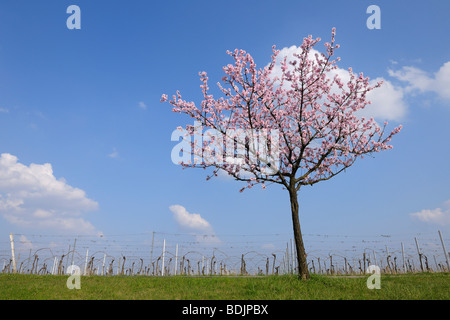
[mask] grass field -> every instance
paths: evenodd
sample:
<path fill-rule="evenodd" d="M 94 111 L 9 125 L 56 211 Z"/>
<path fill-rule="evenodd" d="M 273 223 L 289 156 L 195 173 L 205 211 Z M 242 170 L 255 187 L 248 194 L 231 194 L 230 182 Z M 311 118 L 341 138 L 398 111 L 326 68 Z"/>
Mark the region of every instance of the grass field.
<path fill-rule="evenodd" d="M 390 300 L 450 300 L 450 273 L 423 273 L 422 274 L 386 275 L 381 275 L 381 289 L 369 290 L 366 285 L 367 277 L 337 277 L 313 275 L 311 281 L 303 282 L 292 276 L 242 277 L 137 277 L 103 277 L 99 276 L 81 277 L 81 289 L 69 290 L 66 286 L 67 276 L 44 276 L 13 274 L 0 274 L 0 300 L 70 300 L 74 299 L 81 300 L 114 300 L 119 299 L 148 300 L 282 300 L 324 299 L 367 300 L 377 299 Z"/>

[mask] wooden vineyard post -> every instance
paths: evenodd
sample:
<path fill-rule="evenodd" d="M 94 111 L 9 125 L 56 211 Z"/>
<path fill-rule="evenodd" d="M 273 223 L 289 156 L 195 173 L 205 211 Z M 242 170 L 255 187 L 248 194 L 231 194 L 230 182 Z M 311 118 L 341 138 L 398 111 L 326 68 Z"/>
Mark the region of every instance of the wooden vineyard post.
<path fill-rule="evenodd" d="M 52 270 L 51 274 L 53 275 L 55 274 L 55 270 L 57 261 L 57 257 L 55 255 L 53 264 L 52 268 Z"/>
<path fill-rule="evenodd" d="M 72 265 L 74 264 L 74 255 L 76 244 L 76 239 L 75 237 L 73 249 L 72 252 L 71 266 Z M 70 254 L 70 251 L 69 252 Z"/>
<path fill-rule="evenodd" d="M 375 250 L 371 250 L 373 251 L 373 261 L 375 261 L 375 264 L 378 268 L 377 255 L 375 254 Z"/>
<path fill-rule="evenodd" d="M 88 257 L 88 253 L 89 249 L 87 249 L 86 254 L 85 264 L 84 271 L 84 275 L 87 275 L 87 269 Z"/>
<path fill-rule="evenodd" d="M 13 233 L 10 233 L 10 237 L 11 251 L 12 257 L 13 269 L 13 273 L 17 272 L 16 271 L 16 267 L 15 252 L 14 244 Z"/>
<path fill-rule="evenodd" d="M 163 239 L 163 244 L 162 259 L 162 270 L 161 275 L 164 276 L 164 271 L 165 255 L 165 239 Z"/>
<path fill-rule="evenodd" d="M 420 251 L 418 242 L 416 237 L 415 236 L 415 241 L 417 249 L 418 255 L 419 255 L 419 259 L 420 263 L 421 271 L 424 272 L 422 260 L 422 255 Z"/>
<path fill-rule="evenodd" d="M 389 273 L 392 273 L 391 265 L 390 260 L 390 256 L 391 258 L 388 247 L 386 245 L 387 261 L 387 271 L 388 269 Z"/>
<path fill-rule="evenodd" d="M 150 264 L 154 263 L 153 262 L 153 256 L 154 242 L 155 232 L 153 232 L 152 235 L 151 251 L 150 260 Z"/>
<path fill-rule="evenodd" d="M 403 270 L 405 274 L 406 272 L 405 256 L 403 242 L 401 242 L 402 255 L 403 265 Z"/>
<path fill-rule="evenodd" d="M 105 252 L 102 266 L 102 276 L 105 275 L 105 266 L 106 258 L 106 254 Z"/>
<path fill-rule="evenodd" d="M 445 244 L 443 240 L 443 238 L 440 230 L 438 230 L 439 235 L 441 242 L 444 253 L 445 259 L 446 257 L 447 271 L 450 271 L 449 254 L 446 249 Z"/>
<path fill-rule="evenodd" d="M 174 274 L 176 277 L 177 273 L 177 267 L 178 251 L 178 244 L 176 244 L 175 260 L 174 269 Z"/>
<path fill-rule="evenodd" d="M 363 253 L 363 272 L 365 275 L 366 271 L 366 259 L 365 250 Z"/>

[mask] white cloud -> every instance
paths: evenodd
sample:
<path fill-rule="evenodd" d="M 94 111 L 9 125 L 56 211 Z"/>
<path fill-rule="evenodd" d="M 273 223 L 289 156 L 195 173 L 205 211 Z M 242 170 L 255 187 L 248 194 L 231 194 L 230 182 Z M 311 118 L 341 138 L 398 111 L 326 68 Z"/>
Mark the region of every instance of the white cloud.
<path fill-rule="evenodd" d="M 435 75 L 435 79 L 434 79 L 436 87 L 435 86 L 435 91 L 442 97 L 446 99 L 450 99 L 450 61 L 444 64 Z"/>
<path fill-rule="evenodd" d="M 50 229 L 62 232 L 70 232 L 80 234 L 93 234 L 98 232 L 92 224 L 80 216 L 84 213 L 98 209 L 98 203 L 88 198 L 83 190 L 70 186 L 63 178 L 59 179 L 55 178 L 51 164 L 31 164 L 27 166 L 19 162 L 17 157 L 4 152 L 0 157 L 0 213 L 4 219 L 12 224 L 24 227 Z"/>
<path fill-rule="evenodd" d="M 417 93 L 432 92 L 437 93 L 442 99 L 450 99 L 450 60 L 442 65 L 438 71 L 433 76 L 418 68 L 410 66 L 405 66 L 398 70 L 388 70 L 389 75 L 408 84 L 405 88 L 406 92 L 413 94 Z"/>
<path fill-rule="evenodd" d="M 408 82 L 409 86 L 405 87 L 406 92 L 411 92 L 414 90 L 418 90 L 421 92 L 429 91 L 432 85 L 432 80 L 425 71 L 414 67 L 409 66 L 405 66 L 400 70 L 395 71 L 391 70 L 387 70 L 390 76 L 397 79 L 401 81 Z"/>
<path fill-rule="evenodd" d="M 191 233 L 195 236 L 197 242 L 201 242 L 205 244 L 214 244 L 222 242 L 215 234 L 215 232 L 209 222 L 203 218 L 200 214 L 193 213 L 189 213 L 183 206 L 179 205 L 173 205 L 169 207 L 169 208 L 172 213 L 175 220 L 178 225 L 181 229 Z"/>
<path fill-rule="evenodd" d="M 293 60 L 297 60 L 299 59 L 293 55 L 297 54 L 301 54 L 302 49 L 294 45 L 290 47 L 285 47 L 281 49 L 276 59 L 276 61 L 270 75 L 271 79 L 276 78 L 281 79 L 282 75 L 282 69 L 281 62 L 283 62 L 285 58 L 287 58 L 288 68 L 289 71 L 293 71 L 294 67 L 288 63 Z M 310 59 L 314 59 L 314 54 L 321 54 L 316 49 L 311 49 L 309 56 Z M 283 89 L 289 90 L 290 88 L 289 83 L 285 82 Z"/>
<path fill-rule="evenodd" d="M 381 87 L 375 89 L 368 93 L 367 98 L 372 103 L 357 113 L 361 116 L 368 118 L 373 117 L 379 120 L 394 120 L 399 121 L 403 119 L 407 111 L 407 106 L 403 99 L 404 99 L 404 95 L 403 88 L 394 86 L 391 82 L 383 78 L 379 78 L 371 80 L 371 85 L 375 85 L 379 81 L 384 81 Z M 293 54 L 301 54 L 301 48 L 296 46 L 292 46 L 281 49 L 271 75 L 275 77 L 281 78 L 282 71 L 281 68 L 281 62 L 286 56 L 288 62 L 294 60 L 298 60 Z M 333 70 L 329 76 L 332 78 L 337 74 L 345 85 L 350 79 L 348 70 L 340 68 Z M 322 55 L 319 51 L 312 49 L 309 55 L 309 59 L 315 59 L 316 54 Z M 331 90 L 337 93 L 341 91 L 336 87 Z M 288 64 L 288 70 L 293 70 L 292 66 Z"/>
<path fill-rule="evenodd" d="M 183 206 L 179 205 L 173 205 L 169 207 L 169 208 L 173 214 L 175 220 L 180 227 L 187 230 L 192 231 L 199 231 L 208 233 L 213 233 L 213 229 L 209 222 L 202 218 L 200 214 L 193 213 L 189 213 Z"/>
<path fill-rule="evenodd" d="M 0 107 L 0 113 L 9 113 L 9 109 L 3 108 Z"/>
<path fill-rule="evenodd" d="M 34 217 L 41 218 L 51 218 L 49 217 L 53 216 L 53 212 L 40 209 L 37 209 L 33 214 Z"/>
<path fill-rule="evenodd" d="M 394 120 L 398 121 L 404 118 L 407 112 L 407 106 L 404 100 L 404 93 L 402 88 L 394 86 L 391 82 L 382 78 L 378 78 L 371 80 L 371 86 L 380 81 L 384 81 L 380 87 L 370 91 L 367 95 L 367 100 L 372 102 L 359 113 L 367 118 L 372 117 L 376 119 L 384 120 Z"/>
<path fill-rule="evenodd" d="M 113 147 L 113 149 L 112 153 L 108 154 L 108 157 L 113 158 L 118 158 L 119 154 L 116 148 L 117 147 Z"/>
<path fill-rule="evenodd" d="M 141 109 L 146 110 L 147 109 L 147 105 L 143 102 L 141 100 L 138 104 L 138 105 Z"/>
<path fill-rule="evenodd" d="M 419 212 L 414 213 L 410 214 L 411 217 L 420 221 L 427 223 L 435 224 L 443 226 L 450 224 L 450 199 L 444 203 L 444 208 L 426 209 Z"/>
<path fill-rule="evenodd" d="M 34 245 L 32 243 L 26 236 L 22 235 L 19 238 L 19 243 L 22 250 L 28 250 L 34 248 Z"/>

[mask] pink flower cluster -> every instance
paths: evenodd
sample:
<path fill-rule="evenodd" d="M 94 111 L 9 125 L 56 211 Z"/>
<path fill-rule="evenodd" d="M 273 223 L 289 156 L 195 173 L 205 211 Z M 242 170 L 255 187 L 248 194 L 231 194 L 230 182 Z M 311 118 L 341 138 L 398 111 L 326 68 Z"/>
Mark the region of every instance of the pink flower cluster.
<path fill-rule="evenodd" d="M 354 74 L 352 68 L 348 70 L 349 80 L 345 83 L 333 72 L 337 67 L 336 63 L 340 59 L 334 59 L 335 50 L 340 47 L 335 42 L 335 29 L 333 28 L 330 42 L 325 43 L 326 53 L 311 55 L 312 49 L 321 40 L 308 37 L 303 39 L 300 52 L 290 62 L 286 57 L 281 63 L 281 77 L 274 77 L 272 73 L 276 64 L 279 52 L 274 46 L 270 64 L 263 68 L 258 69 L 252 56 L 243 50 L 227 51 L 235 62 L 222 68 L 225 74 L 218 86 L 224 95 L 216 99 L 209 94 L 208 79 L 206 72 L 199 73 L 203 99 L 198 107 L 194 102 L 183 100 L 178 90 L 169 102 L 175 112 L 186 114 L 206 127 L 225 134 L 231 130 L 277 130 L 281 140 L 277 141 L 280 152 L 279 162 L 270 164 L 277 168 L 276 174 L 269 175 L 257 166 L 246 161 L 238 165 L 230 164 L 225 162 L 212 164 L 198 163 L 182 163 L 187 167 L 216 167 L 212 175 L 216 175 L 220 169 L 237 179 L 248 183 L 244 189 L 259 183 L 263 188 L 272 183 L 279 183 L 287 187 L 294 187 L 298 190 L 301 185 L 311 185 L 324 180 L 328 180 L 352 165 L 358 157 L 392 148 L 389 144 L 393 136 L 401 130 L 401 125 L 389 133 L 385 133 L 387 122 L 381 128 L 373 118 L 367 119 L 358 116 L 357 112 L 368 105 L 367 93 L 382 85 L 382 82 L 370 87 L 369 79 L 362 74 Z M 167 95 L 162 95 L 161 102 L 168 101 Z M 268 138 L 266 146 L 270 149 L 271 142 Z M 200 148 L 199 153 L 206 151 Z"/>

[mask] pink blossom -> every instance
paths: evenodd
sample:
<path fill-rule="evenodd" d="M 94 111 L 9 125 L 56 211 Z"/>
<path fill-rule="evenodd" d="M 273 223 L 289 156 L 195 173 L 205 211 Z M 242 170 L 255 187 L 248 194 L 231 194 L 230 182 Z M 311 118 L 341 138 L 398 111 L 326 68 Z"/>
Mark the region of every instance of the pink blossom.
<path fill-rule="evenodd" d="M 381 127 L 372 119 L 361 118 L 356 115 L 370 103 L 366 98 L 367 93 L 381 86 L 381 81 L 374 85 L 369 85 L 369 78 L 362 73 L 354 74 L 352 68 L 348 68 L 348 81 L 343 81 L 334 71 L 340 58 L 334 57 L 339 45 L 335 43 L 336 29 L 332 28 L 331 41 L 325 43 L 325 52 L 315 55 L 309 55 L 321 39 L 310 36 L 303 39 L 301 50 L 292 60 L 278 58 L 279 52 L 273 45 L 271 60 L 268 66 L 258 69 L 252 56 L 244 50 L 227 51 L 233 62 L 223 67 L 222 83 L 218 86 L 223 96 L 215 99 L 209 92 L 207 72 L 199 72 L 203 100 L 198 104 L 183 99 L 178 91 L 169 102 L 174 112 L 186 114 L 206 128 L 215 129 L 220 132 L 238 130 L 278 130 L 279 160 L 276 164 L 277 172 L 268 176 L 258 165 L 251 165 L 247 156 L 240 165 L 225 162 L 213 163 L 216 168 L 223 170 L 236 179 L 248 183 L 241 191 L 259 183 L 266 189 L 266 183 L 277 183 L 291 189 L 290 179 L 294 179 L 296 188 L 330 179 L 352 165 L 366 154 L 370 154 L 393 148 L 389 143 L 394 135 L 400 132 L 401 126 L 395 128 L 389 133 L 385 132 L 387 122 Z M 196 161 L 184 164 L 191 167 L 206 168 L 212 164 L 204 161 Z M 204 147 L 196 149 L 194 153 L 199 160 L 208 149 Z M 275 66 L 280 66 L 281 73 L 277 78 L 272 73 Z M 194 136 L 193 126 L 186 126 L 189 133 Z M 162 102 L 167 101 L 167 94 L 161 97 Z M 254 157 L 261 158 L 261 153 L 257 152 Z"/>

